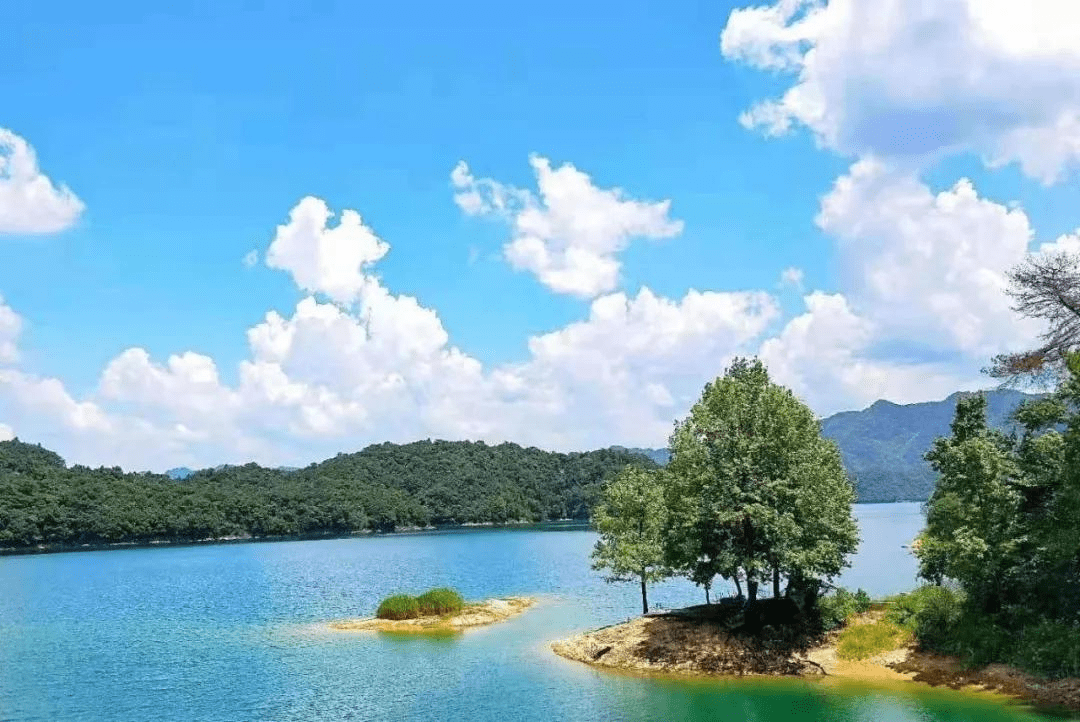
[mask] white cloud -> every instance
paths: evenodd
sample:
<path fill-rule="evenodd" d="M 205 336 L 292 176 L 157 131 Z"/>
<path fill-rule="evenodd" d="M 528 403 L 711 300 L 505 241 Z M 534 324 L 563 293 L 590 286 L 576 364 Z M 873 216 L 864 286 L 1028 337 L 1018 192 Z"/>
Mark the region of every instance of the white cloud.
<path fill-rule="evenodd" d="M 254 459 L 267 464 L 299 464 L 383 440 L 402 441 L 428 437 L 506 440 L 558 449 L 582 449 L 617 443 L 663 444 L 674 416 L 696 399 L 703 381 L 719 373 L 735 353 L 750 354 L 779 312 L 775 300 L 765 292 L 722 293 L 690 291 L 680 300 L 665 299 L 644 288 L 635 297 L 616 292 L 593 299 L 587 319 L 529 339 L 526 360 L 488 368 L 453 345 L 436 312 L 409 296 L 393 294 L 374 276 L 363 274 L 346 295 L 353 303 L 337 304 L 306 296 L 288 316 L 271 311 L 247 333 L 251 355 L 239 364 L 237 384 L 225 384 L 213 359 L 191 352 L 176 354 L 159 364 L 144 349 L 129 348 L 106 365 L 94 394 L 78 400 L 59 381 L 12 370 L 0 372 L 0 414 L 30 439 L 39 440 L 76 462 L 118 464 L 133 468 L 163 468 L 178 464 L 197 466 Z M 315 285 L 305 271 L 295 276 L 302 287 Z"/>
<path fill-rule="evenodd" d="M 0 234 L 33 234 L 57 232 L 72 227 L 86 206 L 67 186 L 56 187 L 51 180 L 40 171 L 34 150 L 24 139 L 9 130 L 0 128 Z"/>
<path fill-rule="evenodd" d="M 1012 209 L 979 196 L 970 181 L 962 179 L 951 188 L 936 194 L 909 173 L 892 170 L 878 161 L 865 160 L 855 163 L 822 200 L 817 225 L 836 239 L 847 295 L 861 314 L 878 321 L 881 336 L 917 342 L 942 351 L 959 351 L 981 360 L 1034 337 L 1038 329 L 1017 317 L 1005 292 L 1008 272 L 1023 260 L 1033 235 L 1028 218 L 1020 208 Z"/>
<path fill-rule="evenodd" d="M 554 169 L 546 158 L 532 154 L 530 162 L 537 179 L 539 198 L 526 190 L 518 189 L 490 179 L 474 177 L 465 163 L 461 161 L 451 173 L 451 181 L 456 190 L 455 201 L 467 215 L 492 215 L 504 218 L 513 225 L 513 238 L 504 248 L 504 255 L 514 268 L 533 272 L 543 284 L 556 292 L 591 298 L 615 289 L 618 285 L 620 264 L 616 257 L 635 238 L 662 239 L 680 234 L 684 223 L 669 218 L 670 201 L 652 202 L 629 199 L 621 188 L 601 189 L 594 185 L 590 177 L 568 163 Z"/>
<path fill-rule="evenodd" d="M 4 301 L 0 296 L 0 364 L 13 363 L 19 360 L 19 353 L 17 342 L 22 329 L 22 320 Z"/>
<path fill-rule="evenodd" d="M 757 103 L 741 116 L 742 124 L 773 134 L 787 132 L 794 123 L 808 127 L 822 144 L 848 155 L 917 159 L 955 152 L 976 152 L 993 164 L 1018 162 L 1026 174 L 1051 183 L 1080 158 L 1080 4 L 1069 0 L 933 0 L 781 0 L 770 5 L 733 10 L 721 37 L 721 49 L 725 58 L 793 76 L 793 84 L 778 98 Z"/>
<path fill-rule="evenodd" d="M 244 255 L 242 259 L 242 264 L 247 268 L 251 268 L 258 264 L 259 254 L 257 250 L 253 249 Z"/>
<path fill-rule="evenodd" d="M 278 226 L 276 234 L 266 254 L 266 266 L 290 272 L 298 286 L 306 291 L 323 293 L 336 301 L 346 303 L 355 300 L 365 282 L 364 268 L 382 258 L 390 247 L 378 238 L 355 210 L 344 210 L 336 227 L 328 227 L 332 214 L 324 200 L 309 196 L 303 199 L 291 210 L 288 224 Z"/>
<path fill-rule="evenodd" d="M 6 424 L 0 423 L 0 441 L 7 441 L 11 440 L 15 438 L 15 433 L 11 426 Z"/>
<path fill-rule="evenodd" d="M 804 273 L 802 269 L 795 267 L 788 267 L 783 270 L 780 275 L 780 285 L 783 287 L 790 287 L 798 289 L 803 289 Z"/>
<path fill-rule="evenodd" d="M 967 365 L 948 362 L 927 362 L 891 360 L 874 357 L 872 348 L 880 330 L 874 322 L 855 313 L 844 296 L 816 291 L 805 296 L 806 311 L 788 322 L 778 335 L 765 341 L 759 353 L 774 380 L 791 388 L 818 413 L 823 416 L 839 411 L 864 407 L 875 400 L 883 398 L 902 403 L 942 398 L 959 389 L 971 389 L 985 387 L 985 381 Z"/>

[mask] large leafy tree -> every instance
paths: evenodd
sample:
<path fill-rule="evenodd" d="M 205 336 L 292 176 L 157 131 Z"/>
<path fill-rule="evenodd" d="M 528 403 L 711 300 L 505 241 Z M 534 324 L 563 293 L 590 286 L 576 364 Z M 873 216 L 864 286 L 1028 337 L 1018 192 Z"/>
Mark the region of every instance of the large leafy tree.
<path fill-rule="evenodd" d="M 635 466 L 628 466 L 604 486 L 601 499 L 593 512 L 592 521 L 600 536 L 592 555 L 594 570 L 606 570 L 608 582 L 637 581 L 640 585 L 643 613 L 648 613 L 647 584 L 671 575 L 665 564 L 663 533 L 669 517 L 664 501 L 663 471 L 645 469 Z"/>
<path fill-rule="evenodd" d="M 787 592 L 806 602 L 817 594 L 821 583 L 839 573 L 858 543 L 857 526 L 850 511 L 855 496 L 834 443 L 821 437 L 819 424 L 811 410 L 787 389 L 771 382 L 763 364 L 757 360 L 736 359 L 721 378 L 707 384 L 699 401 L 672 434 L 668 504 L 672 514 L 667 547 L 669 563 L 698 584 L 710 584 L 714 574 L 737 582 L 744 577 L 750 601 L 756 600 L 760 583 L 772 584 L 773 594 L 779 596 L 782 577 L 788 581 Z"/>
<path fill-rule="evenodd" d="M 934 581 L 950 578 L 963 586 L 971 612 L 992 615 L 998 624 L 1018 632 L 1034 620 L 1053 620 L 1077 624 L 1080 618 L 1080 513 L 1080 354 L 1065 355 L 1063 381 L 1052 396 L 1022 405 L 1014 415 L 1022 430 L 1020 437 L 1006 437 L 985 427 L 985 402 L 980 395 L 959 400 L 950 438 L 938 439 L 927 456 L 940 476 L 935 492 L 927 504 L 927 524 L 921 536 L 918 551 L 921 575 Z"/>

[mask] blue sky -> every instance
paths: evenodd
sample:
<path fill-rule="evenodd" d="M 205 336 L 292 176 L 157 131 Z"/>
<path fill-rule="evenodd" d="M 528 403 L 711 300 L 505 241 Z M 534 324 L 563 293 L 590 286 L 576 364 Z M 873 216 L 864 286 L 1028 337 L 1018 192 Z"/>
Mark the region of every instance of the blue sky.
<path fill-rule="evenodd" d="M 0 371 L 0 432 L 44 442 L 74 460 L 152 467 L 244 460 L 299 463 L 387 438 L 506 438 L 553 448 L 582 448 L 607 443 L 663 445 L 666 430 L 735 353 L 762 354 L 775 374 L 823 414 L 887 398 L 913 402 L 988 383 L 977 373 L 990 354 L 1031 340 L 1038 330 L 1008 317 L 1006 304 L 979 301 L 1026 251 L 1054 241 L 1070 247 L 1077 225 L 1078 53 L 1058 29 L 1076 13 L 1067 3 L 1039 0 L 1046 22 L 1016 33 L 1008 9 L 944 0 L 933 18 L 951 40 L 913 41 L 917 3 L 892 0 L 875 21 L 867 2 L 782 2 L 753 9 L 741 3 L 552 3 L 528 8 L 511 4 L 199 3 L 161 10 L 139 3 L 21 3 L 6 11 L 7 40 L 0 48 L 0 126 L 36 153 L 34 176 L 68 187 L 83 207 L 59 226 L 34 220 L 36 197 L 0 175 L 0 296 L 9 314 L 7 372 Z M 394 300 L 407 295 L 445 330 L 415 354 L 387 335 L 380 351 L 331 335 L 307 343 L 298 331 L 286 356 L 254 352 L 249 333 L 272 311 L 297 323 L 296 305 L 307 296 L 362 326 L 380 311 L 370 295 L 331 299 L 319 279 L 300 282 L 299 258 L 319 253 L 315 232 L 270 269 L 265 260 L 279 227 L 309 195 L 337 214 L 352 208 L 391 250 L 360 271 Z M 680 233 L 652 239 L 647 228 L 610 231 L 618 280 L 575 293 L 553 288 L 533 261 L 513 261 L 507 249 L 522 233 L 522 208 L 559 217 L 625 213 L 663 200 Z M 530 153 L 586 175 L 594 191 L 622 190 L 622 206 L 594 208 L 572 188 L 553 202 L 538 185 Z M 461 160 L 474 178 L 529 192 L 521 209 L 468 213 L 449 174 Z M 257 361 L 280 370 L 289 394 L 256 390 L 240 366 Z M 548 249 L 587 248 L 597 237 L 557 222 L 540 242 Z M 801 87 L 805 96 L 781 104 L 783 122 L 740 120 L 755 104 Z M 168 360 L 188 352 L 211 363 L 215 378 L 200 387 Z M 625 292 L 620 329 L 602 329 L 593 304 Z M 843 177 L 858 178 L 843 209 L 824 220 L 823 208 Z M 633 312 L 641 289 L 670 304 L 669 313 Z M 609 383 L 656 391 L 653 405 L 609 392 Z M 435 371 L 453 348 L 480 371 Z M 752 293 L 776 307 L 767 312 L 730 310 Z M 949 73 L 955 60 L 970 69 L 997 68 L 1000 79 Z M 960 299 L 978 308 L 963 323 L 944 322 Z M 933 201 L 970 178 L 968 202 Z M 348 384 L 324 375 L 344 366 L 370 372 Z M 369 390 L 401 371 L 392 398 Z M 700 308 L 687 300 L 690 289 L 716 293 Z M 1031 80 L 1023 93 L 1009 90 L 1010 74 Z M 779 282 L 788 267 L 801 270 L 801 283 Z M 385 324 L 423 334 L 400 315 Z M 858 162 L 878 164 L 860 177 L 850 169 Z M 169 395 L 201 400 L 194 406 L 168 402 Z M 551 341 L 539 356 L 531 338 Z"/>

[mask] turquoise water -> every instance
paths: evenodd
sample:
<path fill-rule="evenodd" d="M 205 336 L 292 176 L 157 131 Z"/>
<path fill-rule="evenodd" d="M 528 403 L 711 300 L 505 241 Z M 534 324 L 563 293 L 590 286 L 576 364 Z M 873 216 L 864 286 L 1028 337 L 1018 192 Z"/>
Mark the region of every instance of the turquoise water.
<path fill-rule="evenodd" d="M 1021 709 L 949 691 L 857 687 L 798 680 L 671 680 L 604 672 L 558 658 L 546 648 L 550 640 L 633 616 L 640 603 L 633 585 L 608 585 L 588 569 L 587 557 L 595 537 L 589 530 L 471 530 L 467 531 L 334 540 L 130 550 L 0 558 L 0 720 L 96 721 L 213 720 L 615 720 L 862 720 L 879 722 L 1042 719 Z M 333 632 L 325 622 L 370 614 L 381 597 L 396 591 L 419 591 L 442 584 L 457 587 L 468 599 L 520 594 L 540 596 L 541 605 L 506 623 L 443 638 Z M 917 504 L 860 506 L 864 546 L 844 582 L 881 595 L 913 585 L 915 561 L 902 549 L 922 524 Z M 676 580 L 653 588 L 651 599 L 669 607 L 702 601 L 700 591 Z"/>

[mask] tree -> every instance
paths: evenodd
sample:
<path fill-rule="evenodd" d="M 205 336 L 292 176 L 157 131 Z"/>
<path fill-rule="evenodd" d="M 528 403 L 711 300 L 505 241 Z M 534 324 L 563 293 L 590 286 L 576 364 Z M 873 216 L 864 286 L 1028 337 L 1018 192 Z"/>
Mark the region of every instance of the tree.
<path fill-rule="evenodd" d="M 1064 252 L 1034 254 L 1011 272 L 1009 294 L 1015 302 L 1014 310 L 1024 316 L 1045 321 L 1046 327 L 1039 346 L 1032 350 L 996 356 L 987 372 L 992 376 L 1012 381 L 1027 378 L 1044 379 L 1060 375 L 1065 369 L 1065 361 L 1069 353 L 1080 349 L 1080 254 Z"/>
<path fill-rule="evenodd" d="M 787 594 L 806 604 L 815 601 L 822 582 L 838 574 L 858 545 L 857 526 L 850 512 L 855 492 L 845 473 L 836 444 L 823 438 L 815 415 L 788 390 L 771 382 L 760 360 L 736 359 L 722 377 L 706 385 L 700 400 L 672 434 L 668 504 L 673 516 L 667 543 L 668 562 L 698 584 L 710 583 L 714 573 L 736 582 L 742 574 L 750 602 L 756 600 L 760 583 L 772 584 L 773 595 L 780 596 L 781 578 L 787 578 Z"/>
<path fill-rule="evenodd" d="M 1022 535 L 1017 526 L 1019 515 L 1018 470 L 1012 452 L 1010 439 L 999 432 L 990 430 L 986 423 L 986 398 L 978 394 L 958 400 L 950 437 L 937 439 L 926 457 L 940 477 L 936 488 L 927 505 L 927 523 L 917 553 L 920 560 L 920 576 L 935 581 L 949 578 L 960 582 L 974 602 L 988 612 L 997 612 L 1019 581 L 1011 578 L 1021 549 Z"/>
<path fill-rule="evenodd" d="M 663 531 L 667 523 L 668 515 L 664 502 L 663 471 L 648 471 L 638 466 L 627 466 L 605 486 L 599 503 L 593 512 L 592 521 L 600 536 L 592 554 L 594 570 L 608 570 L 606 582 L 640 581 L 643 613 L 648 613 L 647 583 L 656 581 L 671 575 L 664 562 Z"/>
<path fill-rule="evenodd" d="M 1065 357 L 1063 381 L 1052 396 L 1022 405 L 1014 414 L 1024 433 L 1017 439 L 986 428 L 985 401 L 980 395 L 959 399 L 950 437 L 937 440 L 927 457 L 940 476 L 935 492 L 927 504 L 927 521 L 918 550 L 921 576 L 940 583 L 946 577 L 959 583 L 967 595 L 969 609 L 978 614 L 993 615 L 997 624 L 1018 633 L 1031 619 L 1072 620 L 1080 607 L 1080 532 L 1075 521 L 1080 515 L 1080 353 Z"/>

